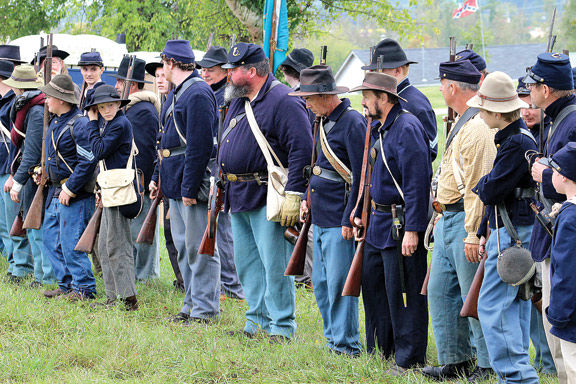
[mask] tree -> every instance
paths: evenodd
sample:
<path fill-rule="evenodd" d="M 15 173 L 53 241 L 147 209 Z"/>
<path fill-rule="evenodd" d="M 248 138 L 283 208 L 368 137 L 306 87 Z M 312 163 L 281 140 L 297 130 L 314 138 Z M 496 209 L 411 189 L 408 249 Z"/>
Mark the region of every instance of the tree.
<path fill-rule="evenodd" d="M 576 36 L 574 33 L 576 26 L 576 0 L 569 0 L 565 7 L 561 21 L 560 29 L 559 44 L 555 45 L 557 46 L 556 51 L 560 49 L 567 49 L 571 51 L 576 51 Z"/>
<path fill-rule="evenodd" d="M 43 30 L 49 30 L 57 26 L 64 14 L 62 9 L 67 0 L 46 0 L 42 1 L 34 0 L 3 0 L 7 3 L 2 7 L 2 11 L 0 27 L 0 40 L 4 41 L 8 39 L 12 39 L 31 34 L 36 34 Z"/>

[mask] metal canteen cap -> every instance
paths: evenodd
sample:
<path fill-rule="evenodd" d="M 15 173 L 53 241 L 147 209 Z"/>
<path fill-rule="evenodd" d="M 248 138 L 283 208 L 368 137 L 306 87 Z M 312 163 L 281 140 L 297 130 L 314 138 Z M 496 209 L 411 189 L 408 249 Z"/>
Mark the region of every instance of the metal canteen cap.
<path fill-rule="evenodd" d="M 530 251 L 518 245 L 515 245 L 506 249 L 498 256 L 497 265 L 497 271 L 500 277 L 504 282 L 513 286 L 517 286 L 525 283 L 531 279 L 534 274 L 537 266 L 532 258 Z"/>

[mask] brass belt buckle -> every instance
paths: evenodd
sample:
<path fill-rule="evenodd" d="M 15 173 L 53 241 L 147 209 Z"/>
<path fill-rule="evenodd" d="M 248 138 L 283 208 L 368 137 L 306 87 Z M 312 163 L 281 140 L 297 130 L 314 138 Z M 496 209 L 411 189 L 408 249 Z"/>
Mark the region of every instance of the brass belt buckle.
<path fill-rule="evenodd" d="M 166 158 L 170 157 L 171 151 L 168 149 L 163 149 L 162 152 L 162 156 Z"/>
<path fill-rule="evenodd" d="M 318 166 L 314 166 L 312 170 L 312 173 L 317 176 L 318 176 L 322 173 L 322 169 Z"/>
<path fill-rule="evenodd" d="M 238 179 L 236 175 L 234 174 L 227 174 L 226 176 L 228 181 L 232 182 L 236 182 Z"/>

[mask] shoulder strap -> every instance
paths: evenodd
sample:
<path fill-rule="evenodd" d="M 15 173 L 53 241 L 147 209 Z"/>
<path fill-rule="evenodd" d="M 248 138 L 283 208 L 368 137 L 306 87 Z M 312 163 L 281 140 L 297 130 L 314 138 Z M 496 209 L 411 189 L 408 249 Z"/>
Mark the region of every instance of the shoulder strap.
<path fill-rule="evenodd" d="M 495 214 L 497 220 L 498 213 L 499 211 L 505 228 L 511 238 L 516 244 L 521 245 L 522 243 L 515 228 L 514 227 L 508 214 L 505 204 L 502 202 L 495 205 Z"/>
<path fill-rule="evenodd" d="M 546 145 L 546 150 L 548 147 L 549 143 L 556 130 L 556 129 L 567 116 L 571 113 L 575 111 L 576 111 L 576 106 L 574 103 L 563 108 L 559 113 L 556 118 L 551 122 L 548 134 Z M 547 150 L 545 151 L 548 152 Z"/>
<path fill-rule="evenodd" d="M 536 146 L 537 144 L 537 142 L 535 138 L 532 134 L 531 132 L 524 128 L 520 128 L 520 133 L 526 136 L 531 139 L 534 143 Z"/>
<path fill-rule="evenodd" d="M 284 168 L 282 164 L 267 140 L 259 128 L 256 120 L 249 100 L 246 100 L 245 103 L 246 116 L 253 134 L 267 162 L 268 166 L 273 166 L 274 164 L 272 157 L 273 156 L 277 163 L 281 168 Z"/>
<path fill-rule="evenodd" d="M 340 160 L 329 145 L 327 138 L 327 134 L 324 129 L 322 120 L 320 120 L 321 127 L 319 127 L 320 135 L 320 144 L 322 151 L 326 157 L 330 164 L 334 169 L 344 180 L 347 184 L 352 185 L 352 173 L 350 169 Z M 333 123 L 332 127 L 337 123 L 335 122 L 329 122 Z"/>
<path fill-rule="evenodd" d="M 1 121 L 0 122 L 0 134 L 2 138 L 2 140 L 5 146 L 8 153 L 10 153 L 10 149 L 8 144 L 7 139 L 10 139 L 11 141 L 11 136 L 9 130 L 3 125 Z"/>
<path fill-rule="evenodd" d="M 134 140 L 133 138 L 129 157 L 127 163 L 126 169 L 131 169 L 133 168 L 134 160 L 135 156 L 137 156 L 139 152 Z M 104 160 L 100 160 L 99 163 L 100 172 L 103 172 L 107 170 L 107 168 Z M 136 170 L 135 166 L 134 169 Z"/>
<path fill-rule="evenodd" d="M 58 149 L 58 145 L 61 138 L 66 131 L 70 131 L 73 141 L 75 142 L 73 134 L 73 127 L 75 123 L 79 118 L 84 116 L 80 114 L 76 114 L 76 115 L 69 119 L 64 128 L 58 136 L 56 140 L 54 140 L 54 136 L 52 131 L 52 144 L 57 155 L 59 159 L 63 161 L 66 166 L 72 174 L 73 170 L 61 154 L 61 153 Z"/>
<path fill-rule="evenodd" d="M 470 107 L 466 110 L 458 120 L 453 128 L 450 132 L 446 142 L 444 153 L 447 151 L 451 143 L 463 126 L 464 124 L 470 120 L 479 113 L 479 109 Z"/>
<path fill-rule="evenodd" d="M 174 112 L 174 107 L 176 102 L 179 97 L 193 85 L 200 82 L 205 81 L 199 77 L 193 77 L 186 80 L 178 90 L 178 91 L 174 93 L 173 98 L 171 103 L 168 107 L 165 114 L 165 120 L 164 124 L 166 125 L 166 122 L 169 116 L 171 115 L 173 119 L 175 128 L 182 142 L 186 145 L 187 143 L 186 139 L 181 130 L 179 129 L 176 117 L 173 112 Z"/>

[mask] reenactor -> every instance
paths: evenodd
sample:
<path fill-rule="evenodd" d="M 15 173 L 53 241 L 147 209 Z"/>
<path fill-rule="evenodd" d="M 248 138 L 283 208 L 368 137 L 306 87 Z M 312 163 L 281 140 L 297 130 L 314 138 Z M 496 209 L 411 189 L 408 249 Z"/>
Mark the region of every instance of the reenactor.
<path fill-rule="evenodd" d="M 87 125 L 89 121 L 80 111 L 77 106 L 79 102 L 74 93 L 74 83 L 69 75 L 56 75 L 49 84 L 41 88 L 46 97 L 45 103 L 53 117 L 48 128 L 44 144 L 46 149 L 45 166 L 49 184 L 45 214 L 42 227 L 44 251 L 49 258 L 53 267 L 58 285 L 56 290 L 44 292 L 44 296 L 50 298 L 63 295 L 70 301 L 93 299 L 96 293 L 96 284 L 88 254 L 74 250 L 94 211 L 94 192 L 96 162 L 88 138 Z"/>
<path fill-rule="evenodd" d="M 381 68 L 381 72 L 388 74 L 396 78 L 398 85 L 397 93 L 401 96 L 400 101 L 400 106 L 404 109 L 410 112 L 418 118 L 429 140 L 431 163 L 436 157 L 438 149 L 437 125 L 435 113 L 427 97 L 420 91 L 411 84 L 408 78 L 409 72 L 409 65 L 418 63 L 407 59 L 405 53 L 397 42 L 391 38 L 387 38 L 378 43 L 373 52 L 370 64 L 362 67 L 363 70 L 376 71 L 378 58 L 382 56 Z"/>
<path fill-rule="evenodd" d="M 351 108 L 349 99 L 338 99 L 338 94 L 348 92 L 348 88 L 336 86 L 331 68 L 324 65 L 318 65 L 302 70 L 300 90 L 288 94 L 292 96 L 299 96 L 305 99 L 308 107 L 316 116 L 321 116 L 322 120 L 315 135 L 317 155 L 314 166 L 309 172 L 310 183 L 309 194 L 304 198 L 310 200 L 311 208 L 310 213 L 305 199 L 301 204 L 301 216 L 311 214 L 313 228 L 313 241 L 314 263 L 312 279 L 317 304 L 323 319 L 327 348 L 334 353 L 355 356 L 361 354 L 361 345 L 359 340 L 358 299 L 352 296 L 341 295 L 355 251 L 354 237 L 350 220 L 350 214 L 356 203 L 360 180 L 362 164 L 363 135 L 367 124 L 361 114 Z"/>
<path fill-rule="evenodd" d="M 527 250 L 520 248 L 522 244 L 529 245 L 534 219 L 534 215 L 529 206 L 535 184 L 530 176 L 530 171 L 525 158 L 526 151 L 536 151 L 536 142 L 520 117 L 520 110 L 529 106 L 518 98 L 512 79 L 504 73 L 496 71 L 485 78 L 477 94 L 466 103 L 470 107 L 480 109 L 480 116 L 489 127 L 498 130 L 495 136 L 497 151 L 492 170 L 480 180 L 473 190 L 487 207 L 485 212 L 491 231 L 488 242 L 483 235 L 480 242 L 480 252 L 486 252 L 485 271 L 477 305 L 478 315 L 484 335 L 492 369 L 496 372 L 499 381 L 506 382 L 538 383 L 538 376 L 529 359 L 530 296 L 526 292 L 535 268 Z M 513 264 L 512 268 L 501 265 L 501 260 Z M 502 252 L 511 252 L 505 260 Z M 485 229 L 480 227 L 479 232 L 484 233 Z"/>
<path fill-rule="evenodd" d="M 429 309 L 436 342 L 440 367 L 426 366 L 422 371 L 424 375 L 437 379 L 454 379 L 461 375 L 476 380 L 486 377 L 492 372 L 484 338 L 479 321 L 473 318 L 462 318 L 459 314 L 476 272 L 481 256 L 479 252 L 479 239 L 476 235 L 483 217 L 484 204 L 472 190 L 479 180 L 491 170 L 496 153 L 494 142 L 494 133 L 479 116 L 479 109 L 467 107 L 467 101 L 477 94 L 482 75 L 469 60 L 441 63 L 439 67 L 441 91 L 447 106 L 453 109 L 459 116 L 447 139 L 440 167 L 436 197 L 436 206 L 441 216 L 434 229 L 434 246 L 428 290 Z M 472 345 L 476 353 L 476 369 L 472 371 L 474 365 Z"/>
<path fill-rule="evenodd" d="M 481 84 L 484 79 L 488 74 L 486 62 L 483 57 L 478 54 L 474 51 L 470 49 L 466 49 L 456 53 L 455 57 L 455 61 L 463 61 L 467 60 L 471 62 L 481 74 L 481 79 L 479 84 Z"/>
<path fill-rule="evenodd" d="M 87 86 L 84 89 L 84 104 L 86 104 L 86 96 L 89 90 L 93 89 L 98 83 L 103 84 L 101 77 L 104 71 L 104 64 L 101 56 L 99 52 L 86 52 L 81 54 L 80 60 L 78 63 L 83 79 Z M 79 108 L 83 110 L 84 105 L 80 105 Z"/>
<path fill-rule="evenodd" d="M 536 64 L 527 70 L 527 74 L 524 81 L 530 91 L 532 104 L 536 107 L 542 108 L 551 121 L 551 127 L 546 136 L 546 140 L 543 144 L 543 156 L 550 156 L 571 141 L 576 141 L 576 97 L 573 93 L 574 83 L 568 55 L 558 53 L 543 53 L 538 56 Z M 536 221 L 534 228 L 530 245 L 532 256 L 536 262 L 542 262 L 542 308 L 548 307 L 550 298 L 550 248 L 552 240 L 544 228 Z M 552 183 L 552 170 L 535 160 L 532 166 L 532 178 L 539 183 L 539 192 L 537 199 L 545 206 L 545 212 L 549 212 L 553 204 L 562 202 L 567 198 L 554 190 Z M 567 377 L 562 358 L 560 344 L 556 338 L 551 337 L 550 331 L 551 325 L 544 315 L 543 321 L 550 350 L 556 366 L 560 383 L 567 383 Z"/>
<path fill-rule="evenodd" d="M 280 83 L 269 71 L 269 63 L 262 48 L 254 44 L 238 43 L 231 48 L 228 54 L 228 63 L 223 67 L 230 69 L 230 82 L 226 90 L 226 97 L 231 103 L 224 125 L 226 129 L 221 140 L 218 162 L 226 182 L 225 191 L 225 209 L 230 209 L 233 231 L 235 260 L 238 274 L 245 292 L 248 309 L 245 314 L 246 324 L 241 334 L 251 338 L 261 330 L 275 342 L 289 341 L 294 335 L 296 329 L 295 316 L 295 291 L 293 277 L 283 275 L 294 247 L 284 239 L 285 226 L 294 225 L 298 219 L 301 199 L 306 187 L 303 168 L 310 163 L 312 136 L 304 103 L 301 99 L 288 96 L 290 88 Z M 276 181 L 268 178 L 268 168 L 280 173 L 276 166 L 287 170 L 287 181 L 283 187 L 285 199 L 279 205 L 267 205 L 267 193 L 275 196 L 273 191 L 268 191 Z M 272 152 L 277 159 L 273 166 L 271 157 Z"/>
<path fill-rule="evenodd" d="M 131 101 L 126 105 L 125 114 L 131 125 L 135 144 L 138 152 L 135 158 L 137 168 L 142 172 L 144 191 L 148 192 L 147 187 L 151 181 L 155 166 L 155 161 L 157 157 L 156 144 L 159 122 L 160 102 L 155 92 L 143 90 L 145 83 L 151 83 L 145 80 L 145 61 L 135 57 L 132 77 L 128 78 L 130 60 L 129 56 L 124 56 L 116 74 L 112 75 L 116 80 L 115 88 L 120 93 L 129 82 L 128 97 Z M 144 222 L 145 217 L 152 204 L 152 200 L 148 197 L 148 193 L 144 194 L 142 212 L 144 213 L 139 215 L 131 221 L 131 234 L 134 245 L 135 275 L 137 280 L 144 280 L 160 277 L 158 233 L 155 232 L 153 244 L 135 243 Z"/>
<path fill-rule="evenodd" d="M 103 209 L 98 241 L 98 255 L 101 264 L 106 296 L 106 303 L 91 303 L 92 308 L 102 306 L 109 308 L 116 305 L 119 298 L 127 311 L 133 311 L 138 309 L 137 293 L 135 283 L 133 245 L 130 230 L 130 218 L 126 216 L 123 208 L 128 205 L 104 207 Z M 102 85 L 95 90 L 90 104 L 85 105 L 90 121 L 87 125 L 88 137 L 94 160 L 99 162 L 100 176 L 105 170 L 124 169 L 132 168 L 135 150 L 131 124 L 120 109 L 131 101 L 122 98 L 113 86 L 107 85 Z M 103 204 L 101 199 L 97 199 L 99 204 Z"/>
<path fill-rule="evenodd" d="M 218 220 L 215 251 L 219 254 L 221 266 L 221 296 L 244 300 L 245 299 L 243 290 L 237 275 L 234 259 L 232 231 L 229 212 L 223 211 L 218 214 Z M 216 100 L 219 108 L 225 108 L 225 104 L 224 95 L 228 71 L 221 66 L 227 63 L 227 52 L 225 48 L 216 46 L 212 46 L 206 53 L 201 61 L 197 61 L 197 66 L 202 69 L 202 77 L 215 93 Z M 215 141 L 217 145 L 218 132 L 213 132 Z M 212 158 L 216 156 L 214 151 Z M 216 167 L 212 173 L 215 173 Z"/>
<path fill-rule="evenodd" d="M 68 52 L 58 49 L 57 45 L 52 45 L 52 60 L 51 73 L 53 78 L 56 74 L 62 74 L 69 75 L 68 70 L 64 60 L 69 56 Z M 37 67 L 38 75 L 41 80 L 45 82 L 43 77 L 45 60 L 47 55 L 47 46 L 45 46 L 40 48 L 39 52 L 34 57 L 30 63 L 31 65 L 35 65 L 39 57 L 39 64 Z M 81 90 L 75 83 L 75 95 L 79 100 L 81 96 Z"/>
<path fill-rule="evenodd" d="M 373 169 L 370 184 L 371 204 L 370 221 L 366 234 L 362 274 L 362 294 L 364 303 L 366 323 L 366 346 L 369 353 L 380 351 L 385 358 L 395 358 L 395 365 L 387 373 L 393 376 L 404 376 L 410 368 L 425 364 L 428 338 L 428 311 L 426 297 L 419 294 L 427 271 L 427 252 L 424 246 L 424 233 L 427 227 L 430 190 L 428 181 L 432 175 L 429 139 L 419 119 L 411 113 L 402 109 L 401 97 L 397 91 L 398 85 L 395 77 L 384 73 L 368 72 L 361 86 L 355 87 L 351 91 L 362 91 L 363 97 L 362 104 L 370 118 L 380 121 L 379 125 L 372 125 L 370 154 L 373 164 Z M 362 225 L 358 216 L 356 225 Z"/>
<path fill-rule="evenodd" d="M 178 264 L 184 280 L 185 294 L 183 305 L 179 313 L 172 317 L 171 321 L 184 324 L 197 323 L 208 323 L 218 318 L 219 314 L 220 276 L 220 262 L 218 256 L 203 255 L 198 253 L 203 234 L 207 224 L 207 205 L 209 189 L 210 161 L 214 146 L 213 135 L 217 121 L 217 104 L 213 91 L 201 78 L 195 67 L 195 57 L 189 42 L 185 40 L 169 40 L 161 54 L 164 72 L 167 80 L 175 85 L 175 89 L 168 96 L 161 118 L 163 130 L 159 146 L 162 157 L 159 167 L 159 176 L 163 195 L 170 199 L 170 215 L 172 236 L 178 252 Z M 150 185 L 151 198 L 155 198 L 158 180 L 153 178 Z"/>
<path fill-rule="evenodd" d="M 30 171 L 34 169 L 39 165 L 41 160 L 43 129 L 44 107 L 44 95 L 39 89 L 43 84 L 36 74 L 32 65 L 23 64 L 15 68 L 10 78 L 4 81 L 5 85 L 12 87 L 16 96 L 10 113 L 12 128 L 12 140 L 21 153 L 21 158 L 15 161 L 12 170 L 12 179 L 8 179 L 5 189 L 10 189 L 10 196 L 13 202 L 22 204 L 20 208 L 24 220 L 32 203 L 37 188 Z M 27 234 L 34 263 L 34 269 L 35 281 L 40 284 L 50 284 L 56 279 L 49 259 L 43 250 L 41 229 L 27 229 Z"/>

